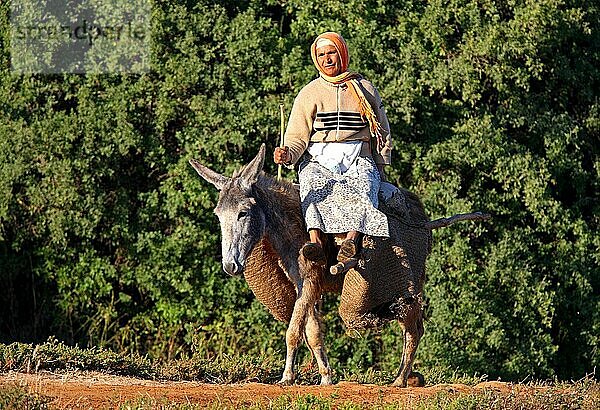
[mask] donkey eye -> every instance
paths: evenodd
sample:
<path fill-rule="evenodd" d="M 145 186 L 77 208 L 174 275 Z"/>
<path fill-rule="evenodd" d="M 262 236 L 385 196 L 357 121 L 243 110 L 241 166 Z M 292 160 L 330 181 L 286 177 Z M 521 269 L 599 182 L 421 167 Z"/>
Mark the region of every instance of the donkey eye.
<path fill-rule="evenodd" d="M 240 211 L 238 215 L 238 220 L 243 218 L 247 216 L 248 214 L 248 212 L 246 211 Z"/>

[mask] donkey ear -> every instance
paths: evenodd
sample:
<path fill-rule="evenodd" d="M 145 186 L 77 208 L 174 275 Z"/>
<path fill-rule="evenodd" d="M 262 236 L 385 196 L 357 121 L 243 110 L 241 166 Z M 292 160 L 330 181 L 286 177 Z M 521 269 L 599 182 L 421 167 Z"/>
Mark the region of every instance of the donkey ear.
<path fill-rule="evenodd" d="M 249 187 L 257 181 L 261 171 L 262 171 L 264 164 L 266 147 L 264 143 L 261 145 L 258 153 L 254 159 L 244 167 L 240 175 L 241 180 L 244 182 L 247 187 Z"/>
<path fill-rule="evenodd" d="M 224 176 L 204 166 L 194 159 L 190 159 L 189 162 L 190 164 L 202 178 L 216 187 L 220 191 L 230 178 Z"/>

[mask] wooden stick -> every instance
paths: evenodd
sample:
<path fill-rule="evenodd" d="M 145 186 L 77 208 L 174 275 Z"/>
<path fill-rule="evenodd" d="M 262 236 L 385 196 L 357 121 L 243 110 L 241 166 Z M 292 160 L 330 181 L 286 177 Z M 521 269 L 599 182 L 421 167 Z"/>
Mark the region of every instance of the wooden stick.
<path fill-rule="evenodd" d="M 350 269 L 354 267 L 358 264 L 358 259 L 356 258 L 350 258 L 344 262 L 339 262 L 335 265 L 330 267 L 330 273 L 333 275 L 338 275 L 346 272 Z"/>
<path fill-rule="evenodd" d="M 283 148 L 284 146 L 284 127 L 285 125 L 284 106 L 282 102 L 279 106 L 280 108 L 280 147 Z M 278 166 L 278 170 L 277 181 L 281 180 L 282 176 L 282 166 L 280 163 Z"/>

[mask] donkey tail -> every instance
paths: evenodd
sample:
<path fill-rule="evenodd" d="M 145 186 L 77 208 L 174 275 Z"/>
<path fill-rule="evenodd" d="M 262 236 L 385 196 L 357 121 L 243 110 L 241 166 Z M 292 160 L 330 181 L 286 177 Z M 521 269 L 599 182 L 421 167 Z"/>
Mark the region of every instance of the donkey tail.
<path fill-rule="evenodd" d="M 480 221 L 490 219 L 492 215 L 479 212 L 473 212 L 475 213 L 459 214 L 446 218 L 442 218 L 430 221 L 424 224 L 425 227 L 431 230 L 449 226 L 457 222 L 464 221 Z"/>

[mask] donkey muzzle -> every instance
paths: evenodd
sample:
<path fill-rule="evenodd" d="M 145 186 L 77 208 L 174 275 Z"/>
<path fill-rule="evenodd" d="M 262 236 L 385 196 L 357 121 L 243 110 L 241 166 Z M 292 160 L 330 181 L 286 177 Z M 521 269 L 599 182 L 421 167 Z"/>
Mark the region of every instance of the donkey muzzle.
<path fill-rule="evenodd" d="M 231 276 L 235 276 L 240 275 L 243 271 L 243 267 L 234 261 L 229 261 L 225 262 L 225 260 L 222 265 L 224 270 L 227 274 Z"/>

